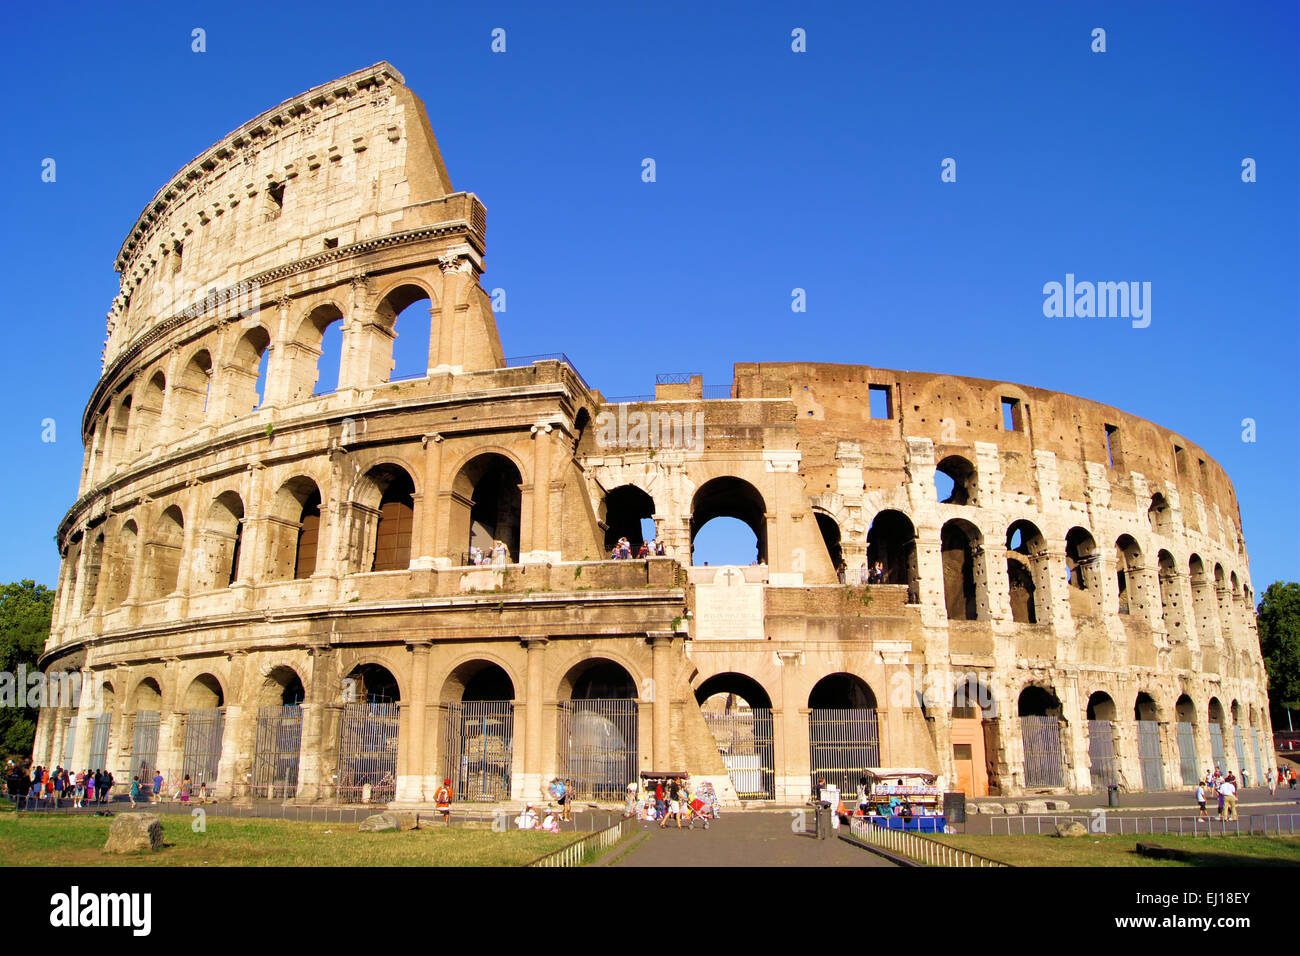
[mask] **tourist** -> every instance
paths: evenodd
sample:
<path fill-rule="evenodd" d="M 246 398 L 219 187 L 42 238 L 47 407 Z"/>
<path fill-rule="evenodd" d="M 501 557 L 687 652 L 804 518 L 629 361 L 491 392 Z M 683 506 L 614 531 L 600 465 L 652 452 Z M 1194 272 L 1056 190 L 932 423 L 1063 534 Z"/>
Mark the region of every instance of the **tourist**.
<path fill-rule="evenodd" d="M 666 554 L 665 547 L 662 541 L 655 539 L 653 552 L 655 556 L 665 556 Z"/>
<path fill-rule="evenodd" d="M 1207 792 L 1205 782 L 1203 781 L 1198 783 L 1195 793 L 1195 798 L 1198 805 L 1198 819 L 1208 819 L 1208 812 L 1206 804 L 1207 796 Z"/>
<path fill-rule="evenodd" d="M 527 804 L 525 809 L 515 820 L 518 829 L 523 830 L 532 830 L 537 828 L 538 820 L 538 816 L 532 804 Z"/>
<path fill-rule="evenodd" d="M 1270 767 L 1266 775 L 1268 782 L 1270 797 L 1276 797 L 1277 776 Z"/>
<path fill-rule="evenodd" d="M 183 778 L 179 792 L 179 798 L 181 803 L 185 804 L 189 804 L 192 791 L 192 784 L 190 775 L 185 774 Z"/>
<path fill-rule="evenodd" d="M 102 787 L 97 788 L 99 795 L 99 802 L 106 805 L 109 800 L 109 795 L 114 784 L 114 779 L 110 771 L 106 770 L 103 771 Z"/>
<path fill-rule="evenodd" d="M 575 795 L 575 790 L 574 781 L 570 778 L 565 778 L 562 782 L 565 797 L 561 819 L 570 822 L 574 820 L 572 807 Z"/>
<path fill-rule="evenodd" d="M 445 825 L 450 826 L 451 804 L 454 798 L 454 791 L 450 778 L 445 778 L 442 784 L 435 793 L 435 808 L 442 816 Z"/>
<path fill-rule="evenodd" d="M 1297 782 L 1297 773 L 1294 767 L 1290 767 L 1289 770 L 1289 789 L 1294 790 Z"/>
<path fill-rule="evenodd" d="M 1237 805 L 1236 788 L 1231 780 L 1225 778 L 1219 789 L 1221 800 L 1221 820 L 1237 820 Z"/>
<path fill-rule="evenodd" d="M 87 769 L 85 780 L 85 802 L 93 807 L 96 799 L 96 779 L 93 771 Z"/>
<path fill-rule="evenodd" d="M 509 552 L 504 542 L 495 539 L 491 554 L 491 561 L 494 566 L 503 566 L 507 564 L 509 560 Z"/>
<path fill-rule="evenodd" d="M 681 829 L 681 818 L 680 789 L 675 779 L 670 782 L 668 793 L 668 799 L 666 813 L 660 824 L 660 828 L 666 828 L 669 817 L 676 818 L 677 829 Z"/>
<path fill-rule="evenodd" d="M 857 795 L 858 808 L 861 816 L 867 816 L 870 803 L 870 799 L 868 781 L 866 777 L 862 776 L 859 780 Z"/>
<path fill-rule="evenodd" d="M 79 809 L 82 807 L 86 791 L 85 780 L 86 776 L 85 772 L 79 770 L 76 774 L 75 778 L 74 795 L 74 809 Z"/>
<path fill-rule="evenodd" d="M 846 579 L 847 565 L 842 559 L 837 562 L 835 569 L 838 581 L 841 584 L 846 584 Z"/>
<path fill-rule="evenodd" d="M 162 803 L 164 799 L 164 779 L 160 770 L 156 770 L 153 780 L 153 800 L 158 803 Z"/>
<path fill-rule="evenodd" d="M 663 819 L 666 812 L 665 791 L 664 785 L 662 780 L 656 780 L 654 793 L 655 797 L 655 803 L 656 819 Z"/>
<path fill-rule="evenodd" d="M 542 823 L 540 829 L 546 832 L 555 833 L 559 833 L 559 824 L 553 812 L 548 810 Z"/>
<path fill-rule="evenodd" d="M 643 541 L 640 545 L 637 551 L 636 558 L 639 560 L 648 558 L 650 553 L 647 543 Z"/>
<path fill-rule="evenodd" d="M 471 545 L 469 553 L 469 562 L 471 565 L 478 566 L 483 564 L 483 552 L 479 547 Z"/>
<path fill-rule="evenodd" d="M 137 800 L 140 794 L 140 788 L 139 777 L 135 776 L 130 787 L 128 795 L 132 809 L 136 809 Z"/>

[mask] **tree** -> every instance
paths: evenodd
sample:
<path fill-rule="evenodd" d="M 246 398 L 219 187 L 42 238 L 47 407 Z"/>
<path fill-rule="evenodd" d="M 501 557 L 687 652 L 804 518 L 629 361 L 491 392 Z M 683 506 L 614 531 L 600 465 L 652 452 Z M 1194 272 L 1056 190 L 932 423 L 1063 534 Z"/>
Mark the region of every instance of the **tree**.
<path fill-rule="evenodd" d="M 1270 706 L 1278 716 L 1284 711 L 1300 709 L 1300 583 L 1275 582 L 1266 589 L 1258 609 L 1258 632 L 1269 684 Z M 1276 720 L 1274 729 L 1281 729 Z"/>
<path fill-rule="evenodd" d="M 55 593 L 29 579 L 0 586 L 0 672 L 16 676 L 21 664 L 28 674 L 37 671 L 37 661 L 49 635 Z M 38 712 L 36 708 L 0 706 L 0 753 L 30 755 L 34 741 Z M 25 695 L 26 686 L 14 690 Z"/>

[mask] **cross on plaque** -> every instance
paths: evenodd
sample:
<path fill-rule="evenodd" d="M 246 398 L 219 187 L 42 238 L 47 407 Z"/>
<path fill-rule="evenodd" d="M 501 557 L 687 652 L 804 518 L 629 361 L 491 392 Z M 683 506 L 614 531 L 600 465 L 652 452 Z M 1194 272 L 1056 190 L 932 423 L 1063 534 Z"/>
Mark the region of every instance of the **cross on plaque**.
<path fill-rule="evenodd" d="M 730 586 L 733 582 L 733 577 L 740 575 L 740 572 L 734 568 L 728 567 L 719 574 L 726 579 L 726 583 Z"/>

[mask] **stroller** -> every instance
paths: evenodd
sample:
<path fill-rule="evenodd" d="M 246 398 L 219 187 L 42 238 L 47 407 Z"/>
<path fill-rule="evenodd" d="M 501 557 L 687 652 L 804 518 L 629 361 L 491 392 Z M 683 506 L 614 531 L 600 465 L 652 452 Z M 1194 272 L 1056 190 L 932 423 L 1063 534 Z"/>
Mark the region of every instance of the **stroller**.
<path fill-rule="evenodd" d="M 706 782 L 700 785 L 689 804 L 690 811 L 689 829 L 694 830 L 697 820 L 701 822 L 705 830 L 709 829 L 711 821 L 718 818 L 718 812 L 717 799 L 711 783 Z"/>

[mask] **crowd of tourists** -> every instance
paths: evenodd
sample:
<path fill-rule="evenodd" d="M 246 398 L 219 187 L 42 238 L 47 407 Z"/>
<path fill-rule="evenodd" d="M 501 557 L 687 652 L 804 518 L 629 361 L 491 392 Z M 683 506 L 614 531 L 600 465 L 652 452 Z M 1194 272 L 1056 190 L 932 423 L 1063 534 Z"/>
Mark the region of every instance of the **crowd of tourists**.
<path fill-rule="evenodd" d="M 110 800 L 115 781 L 110 771 L 99 769 L 87 769 L 72 773 L 60 766 L 53 768 L 19 765 L 10 759 L 6 768 L 5 783 L 6 793 L 18 809 L 58 809 L 68 800 L 72 809 L 107 805 Z M 132 807 L 138 795 L 138 779 L 132 787 Z"/>
<path fill-rule="evenodd" d="M 629 783 L 626 793 L 624 815 L 647 823 L 656 821 L 661 828 L 693 829 L 698 822 L 707 830 L 711 821 L 719 816 L 720 805 L 712 784 L 706 781 L 694 785 L 687 774 L 679 777 L 648 779 L 639 784 Z"/>
<path fill-rule="evenodd" d="M 638 547 L 634 556 L 632 547 L 627 537 L 620 537 L 615 545 L 611 550 L 609 557 L 611 560 L 634 559 L 645 559 L 652 556 L 665 556 L 665 546 L 661 541 L 654 539 L 642 542 Z"/>
<path fill-rule="evenodd" d="M 1195 797 L 1198 807 L 1198 819 L 1210 819 L 1210 801 L 1217 802 L 1216 819 L 1226 821 L 1238 819 L 1238 792 L 1248 786 L 1248 773 L 1243 767 L 1240 781 L 1230 769 L 1226 774 L 1217 766 L 1212 770 L 1208 769 L 1196 786 Z M 1297 773 L 1294 767 L 1279 767 L 1274 770 L 1270 768 L 1264 772 L 1266 784 L 1272 797 L 1279 787 L 1286 786 L 1291 790 L 1296 789 Z"/>

